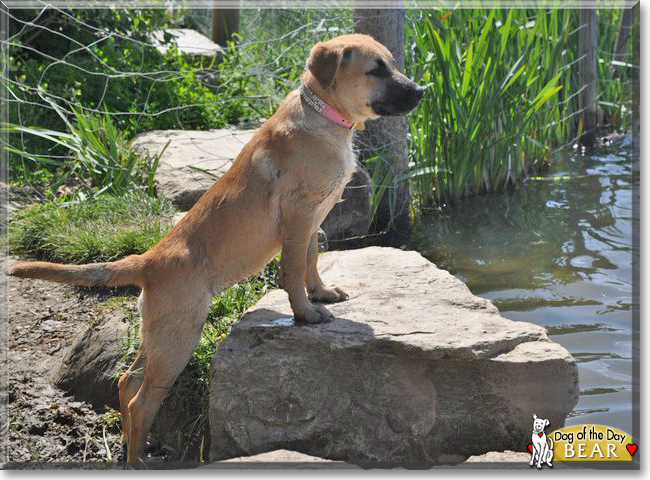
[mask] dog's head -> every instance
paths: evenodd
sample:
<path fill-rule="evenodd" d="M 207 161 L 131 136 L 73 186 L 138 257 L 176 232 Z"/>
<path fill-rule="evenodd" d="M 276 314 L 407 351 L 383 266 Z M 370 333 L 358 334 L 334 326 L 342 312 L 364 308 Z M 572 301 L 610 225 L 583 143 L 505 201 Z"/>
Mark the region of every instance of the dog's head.
<path fill-rule="evenodd" d="M 544 429 L 551 423 L 546 419 L 542 419 L 537 417 L 536 414 L 533 414 L 533 433 L 539 433 L 544 431 Z"/>
<path fill-rule="evenodd" d="M 387 48 L 367 35 L 352 34 L 338 37 L 326 42 L 321 42 L 314 46 L 307 62 L 307 70 L 302 78 L 305 83 L 317 84 L 321 98 L 338 110 L 349 116 L 351 121 L 363 121 L 369 118 L 377 118 L 381 116 L 402 115 L 410 111 L 418 105 L 425 91 L 397 70 L 393 56 Z"/>

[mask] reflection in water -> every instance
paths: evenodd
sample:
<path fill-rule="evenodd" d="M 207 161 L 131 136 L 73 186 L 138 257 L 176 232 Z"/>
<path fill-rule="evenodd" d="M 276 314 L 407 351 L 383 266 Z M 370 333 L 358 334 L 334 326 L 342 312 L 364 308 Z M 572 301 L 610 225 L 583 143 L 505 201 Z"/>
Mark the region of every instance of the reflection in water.
<path fill-rule="evenodd" d="M 627 141 L 612 152 L 603 152 L 590 156 L 569 156 L 557 159 L 548 176 L 535 179 L 512 193 L 471 198 L 459 205 L 447 208 L 437 215 L 422 218 L 415 225 L 407 246 L 420 252 L 440 267 L 448 270 L 466 282 L 473 293 L 492 300 L 505 317 L 548 327 L 552 339 L 568 348 L 579 363 L 581 398 L 566 424 L 597 423 L 613 426 L 631 432 L 632 282 L 632 163 L 631 150 Z"/>

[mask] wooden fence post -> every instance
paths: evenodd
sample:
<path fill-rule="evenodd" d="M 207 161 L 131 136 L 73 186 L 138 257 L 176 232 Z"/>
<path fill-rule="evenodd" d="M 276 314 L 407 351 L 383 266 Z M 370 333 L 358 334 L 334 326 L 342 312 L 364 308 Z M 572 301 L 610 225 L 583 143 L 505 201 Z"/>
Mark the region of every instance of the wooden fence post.
<path fill-rule="evenodd" d="M 598 79 L 597 68 L 598 25 L 596 13 L 596 9 L 580 9 L 580 23 L 582 27 L 580 31 L 580 50 L 579 55 L 581 59 L 579 63 L 579 71 L 580 85 L 582 89 L 579 99 L 580 108 L 582 112 L 581 118 L 582 122 L 582 130 L 581 143 L 589 148 L 594 145 L 596 141 L 597 113 L 597 79 Z"/>
<path fill-rule="evenodd" d="M 627 8 L 622 10 L 622 14 L 617 35 L 615 51 L 613 52 L 614 60 L 625 60 L 627 56 L 627 48 L 630 35 L 632 20 L 632 16 L 633 8 Z"/>
<path fill-rule="evenodd" d="M 407 143 L 408 123 L 406 117 L 393 117 L 369 121 L 366 125 L 366 130 L 358 134 L 357 139 L 360 161 L 379 154 L 386 168 L 393 171 L 389 178 L 393 179 L 408 170 Z M 404 8 L 372 9 L 355 8 L 355 28 L 356 32 L 370 35 L 389 49 L 393 55 L 398 69 L 403 72 L 405 58 L 404 41 L 404 26 L 405 12 Z M 382 230 L 394 222 L 407 217 L 410 198 L 407 179 L 389 185 L 382 197 L 375 221 L 375 229 Z M 391 2 L 398 6 L 404 6 L 401 2 Z"/>
<path fill-rule="evenodd" d="M 212 9 L 212 38 L 213 42 L 225 48 L 228 41 L 232 40 L 233 33 L 239 33 L 239 9 L 235 8 L 230 9 Z"/>

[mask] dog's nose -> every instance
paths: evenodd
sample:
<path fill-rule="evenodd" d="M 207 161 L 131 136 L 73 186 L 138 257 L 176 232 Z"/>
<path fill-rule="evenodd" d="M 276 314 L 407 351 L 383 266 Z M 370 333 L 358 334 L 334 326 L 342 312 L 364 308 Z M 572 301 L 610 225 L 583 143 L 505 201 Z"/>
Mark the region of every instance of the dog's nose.
<path fill-rule="evenodd" d="M 422 87 L 417 86 L 415 90 L 416 97 L 418 101 L 423 97 L 425 89 Z"/>

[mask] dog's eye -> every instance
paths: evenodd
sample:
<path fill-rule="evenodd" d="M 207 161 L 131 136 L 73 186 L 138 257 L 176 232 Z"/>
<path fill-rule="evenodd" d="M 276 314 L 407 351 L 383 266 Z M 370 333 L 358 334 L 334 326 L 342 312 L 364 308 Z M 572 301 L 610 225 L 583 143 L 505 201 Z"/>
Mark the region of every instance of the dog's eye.
<path fill-rule="evenodd" d="M 366 73 L 366 75 L 377 76 L 383 76 L 387 74 L 388 73 L 386 65 L 384 61 L 382 60 L 377 60 L 377 62 L 376 67 Z"/>

